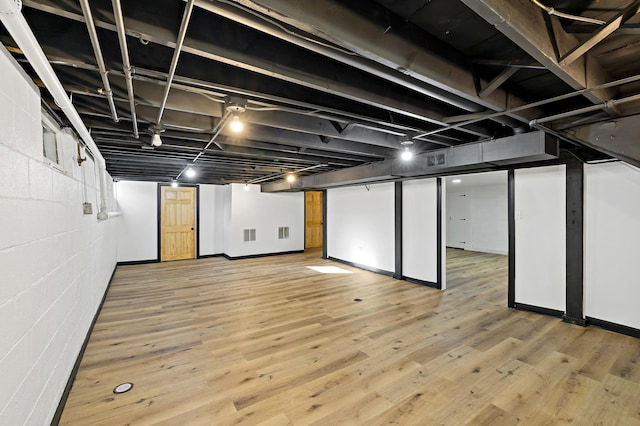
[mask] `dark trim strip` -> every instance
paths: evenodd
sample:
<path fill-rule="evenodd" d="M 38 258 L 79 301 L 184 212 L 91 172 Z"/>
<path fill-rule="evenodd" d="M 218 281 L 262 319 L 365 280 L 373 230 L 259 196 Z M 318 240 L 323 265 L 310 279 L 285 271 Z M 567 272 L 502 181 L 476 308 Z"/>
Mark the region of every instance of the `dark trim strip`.
<path fill-rule="evenodd" d="M 149 260 L 129 261 L 125 261 L 117 262 L 117 266 L 138 265 L 144 264 L 159 263 L 159 259 L 149 259 Z"/>
<path fill-rule="evenodd" d="M 393 272 L 380 269 L 373 267 L 352 262 L 332 257 L 328 257 L 327 259 L 333 261 L 347 265 L 372 272 L 391 277 L 395 277 Z"/>
<path fill-rule="evenodd" d="M 622 334 L 638 338 L 640 338 L 640 329 L 635 328 L 598 319 L 586 316 L 586 321 L 591 325 Z"/>
<path fill-rule="evenodd" d="M 295 251 L 278 252 L 259 254 L 240 256 L 232 257 L 225 253 L 218 255 L 230 260 L 235 260 L 250 259 L 266 257 L 283 255 L 296 254 L 304 253 L 304 250 L 293 250 Z"/>
<path fill-rule="evenodd" d="M 586 326 L 583 311 L 583 279 L 584 233 L 583 229 L 584 209 L 584 164 L 576 160 L 567 162 L 566 167 L 566 314 L 562 320 L 566 322 Z"/>
<path fill-rule="evenodd" d="M 425 286 L 436 289 L 440 289 L 438 286 L 438 284 L 434 282 L 421 280 L 413 278 L 403 276 L 402 279 L 406 281 L 411 283 L 420 285 Z"/>
<path fill-rule="evenodd" d="M 199 255 L 198 258 L 199 259 L 213 258 L 218 257 L 223 257 L 225 256 L 221 253 L 216 253 L 218 254 Z"/>
<path fill-rule="evenodd" d="M 199 254 L 200 250 L 199 246 L 200 242 L 200 188 L 198 184 L 186 184 L 180 183 L 178 187 L 194 187 L 196 191 L 195 209 L 196 219 L 196 239 L 195 244 L 196 254 L 195 259 L 199 258 Z M 161 208 L 161 187 L 166 186 L 171 186 L 171 183 L 161 182 L 163 183 L 158 183 L 157 190 L 157 258 L 158 262 L 161 262 L 161 217 L 162 213 Z"/>
<path fill-rule="evenodd" d="M 447 253 L 443 249 L 443 235 L 442 231 L 443 213 L 443 199 L 442 178 L 438 177 L 436 180 L 437 191 L 436 208 L 436 245 L 437 243 L 436 254 L 437 258 L 436 261 L 437 273 L 436 278 L 437 276 L 436 288 L 441 290 L 443 287 L 443 256 Z"/>
<path fill-rule="evenodd" d="M 564 313 L 563 311 L 535 306 L 521 303 L 515 303 L 513 307 L 518 310 L 531 312 L 539 314 L 546 315 L 559 318 L 563 317 Z"/>
<path fill-rule="evenodd" d="M 516 235 L 515 222 L 515 171 L 511 168 L 508 172 L 508 255 L 508 285 L 507 306 L 510 308 L 515 308 L 515 268 L 516 252 L 515 241 Z"/>
<path fill-rule="evenodd" d="M 402 279 L 403 275 L 403 184 L 401 180 L 394 183 L 394 214 L 395 218 L 394 223 L 395 243 L 395 271 L 393 277 L 397 279 Z"/>
<path fill-rule="evenodd" d="M 57 426 L 59 423 L 71 390 L 76 377 L 88 343 L 93 330 L 104 304 L 118 266 L 116 265 L 113 270 L 99 305 L 95 313 L 77 357 L 74 364 L 55 413 L 51 422 L 51 426 Z"/>
<path fill-rule="evenodd" d="M 323 220 L 323 238 L 322 245 L 323 243 L 322 254 L 322 259 L 328 259 L 328 237 L 327 239 L 328 233 L 328 223 L 327 219 L 328 213 L 327 203 L 328 205 L 327 194 L 327 189 L 321 191 L 322 193 L 322 202 L 323 202 L 322 206 L 323 212 L 322 210 Z"/>
<path fill-rule="evenodd" d="M 562 318 L 563 322 L 567 323 L 581 326 L 586 327 L 588 324 L 586 319 L 582 318 L 578 318 L 570 316 L 566 314 L 562 316 Z"/>

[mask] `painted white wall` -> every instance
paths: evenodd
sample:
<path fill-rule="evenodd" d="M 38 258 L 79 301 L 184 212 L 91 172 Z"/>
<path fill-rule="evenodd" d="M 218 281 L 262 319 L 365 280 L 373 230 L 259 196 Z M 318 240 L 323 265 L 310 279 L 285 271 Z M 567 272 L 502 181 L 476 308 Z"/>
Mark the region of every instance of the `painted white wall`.
<path fill-rule="evenodd" d="M 344 188 L 331 189 L 327 190 L 327 255 L 331 257 L 390 272 L 394 272 L 395 266 L 395 258 L 394 183 L 383 183 L 364 186 L 356 186 Z"/>
<path fill-rule="evenodd" d="M 245 184 L 231 184 L 231 209 L 230 216 L 231 224 L 228 239 L 229 245 L 225 250 L 226 255 L 233 257 L 304 250 L 304 193 L 260 193 L 260 185 L 248 185 L 245 191 Z M 256 229 L 256 241 L 250 242 L 243 242 L 243 229 Z M 289 239 L 278 239 L 278 227 L 286 227 L 290 228 Z"/>
<path fill-rule="evenodd" d="M 420 180 L 403 181 L 403 276 L 433 283 L 437 282 L 437 188 L 436 179 L 420 179 Z"/>
<path fill-rule="evenodd" d="M 199 254 L 202 256 L 224 253 L 224 186 L 220 185 L 200 185 L 199 190 L 199 240 Z"/>
<path fill-rule="evenodd" d="M 522 303 L 540 307 L 564 311 L 566 307 L 566 202 L 565 165 L 516 170 L 515 175 L 515 297 L 516 303 Z"/>
<path fill-rule="evenodd" d="M 640 298 L 640 286 L 638 282 L 638 242 L 640 238 L 640 170 L 622 163 L 585 165 L 585 315 L 590 317 L 640 329 L 640 310 L 637 305 Z"/>
<path fill-rule="evenodd" d="M 118 262 L 155 260 L 158 256 L 157 222 L 158 218 L 157 208 L 157 183 L 151 182 L 120 181 L 115 184 L 115 192 L 118 209 L 122 214 L 120 218 L 120 225 L 118 231 Z"/>
<path fill-rule="evenodd" d="M 469 250 L 508 255 L 508 217 L 507 194 L 507 171 L 502 172 L 491 172 L 494 177 L 486 182 L 480 179 L 474 184 L 474 175 L 467 175 L 462 178 L 462 184 L 448 184 L 447 209 L 447 244 L 452 247 L 458 247 L 451 239 L 452 228 L 457 224 L 450 221 L 458 216 L 455 208 L 457 204 L 452 202 L 457 197 L 464 195 L 469 204 L 469 212 L 466 223 L 470 228 L 468 241 L 464 248 Z"/>
<path fill-rule="evenodd" d="M 232 189 L 231 185 L 224 185 L 222 192 L 222 211 L 218 213 L 222 213 L 224 230 L 223 231 L 223 253 L 227 254 L 231 250 L 232 242 L 232 205 L 231 203 Z"/>
<path fill-rule="evenodd" d="M 0 188 L 0 322 L 0 425 L 43 425 L 51 422 L 80 349 L 116 264 L 118 218 L 98 223 L 94 165 L 89 159 L 80 168 L 75 161 L 76 143 L 71 135 L 60 133 L 59 142 L 60 166 L 55 170 L 43 159 L 40 94 L 19 66 L 0 44 L 0 178 L 3 184 Z M 93 203 L 93 215 L 83 215 L 82 204 L 85 200 Z M 83 183 L 83 170 L 86 178 L 86 192 Z"/>

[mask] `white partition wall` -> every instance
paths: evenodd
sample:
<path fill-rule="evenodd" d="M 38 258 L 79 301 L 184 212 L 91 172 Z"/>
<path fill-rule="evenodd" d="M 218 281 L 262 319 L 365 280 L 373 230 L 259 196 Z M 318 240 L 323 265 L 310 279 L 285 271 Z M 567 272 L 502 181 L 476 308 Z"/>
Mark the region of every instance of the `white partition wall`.
<path fill-rule="evenodd" d="M 621 163 L 610 163 L 606 164 L 585 165 L 585 316 L 633 328 L 640 329 L 640 310 L 638 306 L 640 299 L 640 289 L 638 247 L 640 239 L 640 170 Z"/>
<path fill-rule="evenodd" d="M 410 278 L 431 283 L 437 283 L 437 187 L 436 178 L 407 181 L 403 182 L 403 258 L 402 271 L 404 276 Z"/>
<path fill-rule="evenodd" d="M 304 250 L 304 193 L 260 193 L 260 185 L 231 184 L 230 205 L 228 220 L 230 221 L 225 249 L 225 254 L 231 257 L 237 257 Z M 254 230 L 255 240 L 249 241 L 244 240 L 246 230 Z M 279 228 L 288 228 L 286 235 L 279 235 Z"/>
<path fill-rule="evenodd" d="M 115 192 L 118 209 L 121 213 L 120 224 L 118 231 L 118 262 L 133 262 L 153 260 L 157 259 L 158 252 L 157 229 L 158 212 L 157 189 L 157 183 L 149 182 L 118 181 L 115 185 Z"/>
<path fill-rule="evenodd" d="M 564 312 L 566 296 L 566 188 L 565 165 L 515 170 L 515 302 L 522 304 Z"/>
<path fill-rule="evenodd" d="M 395 260 L 394 183 L 384 183 L 327 190 L 327 253 L 329 257 L 388 272 L 394 272 L 395 266 Z"/>

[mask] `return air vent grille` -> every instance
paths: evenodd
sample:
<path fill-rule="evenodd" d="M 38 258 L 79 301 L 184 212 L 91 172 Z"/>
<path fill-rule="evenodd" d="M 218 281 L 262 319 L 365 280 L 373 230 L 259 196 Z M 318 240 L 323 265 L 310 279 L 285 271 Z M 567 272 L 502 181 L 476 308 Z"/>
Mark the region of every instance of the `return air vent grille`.
<path fill-rule="evenodd" d="M 442 166 L 446 165 L 446 156 L 444 152 L 438 152 L 440 153 L 431 154 L 427 155 L 427 166 L 429 167 Z"/>
<path fill-rule="evenodd" d="M 244 229 L 243 232 L 243 241 L 245 242 L 249 242 L 256 241 L 256 229 Z"/>
<path fill-rule="evenodd" d="M 278 239 L 282 240 L 283 239 L 289 239 L 289 227 L 287 226 L 285 227 L 279 227 L 278 230 Z"/>

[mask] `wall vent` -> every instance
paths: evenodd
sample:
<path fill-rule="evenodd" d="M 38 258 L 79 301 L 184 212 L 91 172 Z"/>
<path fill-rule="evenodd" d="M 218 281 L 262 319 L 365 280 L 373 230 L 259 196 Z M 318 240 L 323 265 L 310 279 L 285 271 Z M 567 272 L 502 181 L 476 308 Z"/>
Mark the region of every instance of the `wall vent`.
<path fill-rule="evenodd" d="M 285 227 L 279 227 L 278 230 L 278 239 L 282 240 L 283 239 L 289 239 L 289 227 L 287 226 Z"/>
<path fill-rule="evenodd" d="M 243 241 L 245 242 L 249 242 L 256 241 L 256 229 L 244 229 L 243 232 Z"/>
<path fill-rule="evenodd" d="M 427 166 L 429 167 L 444 166 L 446 165 L 446 156 L 444 152 L 440 152 L 438 153 L 432 154 L 428 154 L 426 158 L 427 160 Z"/>

